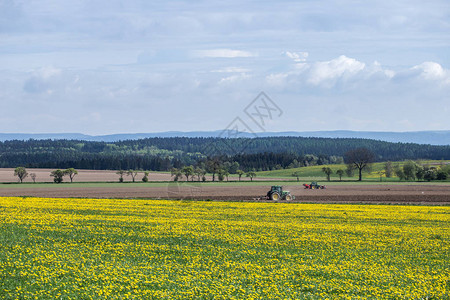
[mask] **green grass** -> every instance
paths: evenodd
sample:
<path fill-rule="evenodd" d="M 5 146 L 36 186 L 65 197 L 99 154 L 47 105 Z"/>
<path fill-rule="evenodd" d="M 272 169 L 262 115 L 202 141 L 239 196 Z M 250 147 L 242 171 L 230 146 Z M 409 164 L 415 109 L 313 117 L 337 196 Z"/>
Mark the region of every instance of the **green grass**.
<path fill-rule="evenodd" d="M 322 170 L 323 167 L 330 167 L 333 172 L 331 176 L 331 180 L 339 180 L 339 176 L 335 172 L 340 169 L 345 172 L 346 168 L 346 164 L 331 164 L 329 165 L 311 166 L 298 168 L 256 172 L 258 177 L 277 178 L 295 178 L 291 176 L 294 172 L 298 172 L 302 180 L 319 180 L 323 181 L 326 177 Z M 370 172 L 363 172 L 363 181 L 380 181 L 380 171 L 384 171 L 385 162 L 373 163 Z M 419 163 L 423 165 L 432 164 L 437 164 L 449 162 L 450 161 L 419 161 Z M 344 181 L 350 180 L 358 180 L 358 174 L 356 170 L 353 177 L 348 177 L 345 173 L 342 178 Z M 387 182 L 394 181 L 399 181 L 398 177 L 394 176 L 390 178 L 383 177 L 382 180 Z M 398 165 L 403 166 L 404 162 L 393 162 L 393 166 Z"/>

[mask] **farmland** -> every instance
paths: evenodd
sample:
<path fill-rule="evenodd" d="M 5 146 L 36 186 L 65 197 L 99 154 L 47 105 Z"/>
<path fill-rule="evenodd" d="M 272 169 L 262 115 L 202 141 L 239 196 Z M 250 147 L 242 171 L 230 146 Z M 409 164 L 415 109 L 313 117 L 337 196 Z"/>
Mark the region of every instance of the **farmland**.
<path fill-rule="evenodd" d="M 43 183 L 35 184 L 31 183 L 23 184 L 0 184 L 0 196 L 28 196 L 64 198 L 68 197 L 87 198 L 91 197 L 98 198 L 119 198 L 186 199 L 209 200 L 240 201 L 252 201 L 256 197 L 265 195 L 271 185 L 277 185 L 281 182 L 264 182 L 209 182 L 205 183 L 191 182 L 116 183 L 75 183 L 53 184 Z M 305 190 L 301 184 L 296 182 L 285 182 L 283 185 L 285 189 L 290 190 L 296 198 L 293 202 L 322 203 L 356 203 L 379 204 L 410 204 L 433 205 L 450 205 L 450 185 L 439 183 L 432 184 L 426 183 L 411 183 L 407 184 L 391 183 L 382 185 L 374 183 L 341 183 L 335 182 L 324 190 Z"/>
<path fill-rule="evenodd" d="M 333 172 L 330 179 L 337 181 L 339 177 L 336 173 L 337 169 L 346 170 L 347 166 L 344 164 L 332 164 L 328 165 L 323 165 L 303 167 L 297 168 L 266 171 L 257 172 L 258 177 L 276 178 L 285 179 L 293 179 L 292 173 L 297 172 L 302 179 L 314 179 L 323 180 L 325 176 L 322 170 L 323 167 L 327 167 L 331 168 Z M 385 166 L 384 162 L 371 164 L 371 170 L 368 172 L 363 172 L 363 177 L 365 181 L 380 181 L 380 173 L 384 171 Z M 450 161 L 446 160 L 421 160 L 423 161 L 416 161 L 421 165 L 433 166 L 437 167 L 442 165 L 443 166 L 450 164 Z M 387 178 L 382 174 L 382 180 L 390 182 L 399 181 L 399 178 L 393 174 L 391 178 Z M 357 180 L 358 178 L 356 172 L 353 176 L 349 177 L 346 175 L 343 176 L 342 180 L 346 181 L 351 180 Z M 393 165 L 403 166 L 405 162 L 403 161 L 396 162 L 393 162 Z"/>
<path fill-rule="evenodd" d="M 449 298 L 450 266 L 450 207 L 330 205 L 171 201 L 147 200 L 15 198 L 0 198 L 0 277 L 0 297 L 8 299 L 22 298 L 45 299 L 53 298 L 74 299 L 154 298 L 160 299 L 213 298 L 218 299 L 247 298 L 348 299 L 413 299 L 426 298 L 445 299 Z"/>

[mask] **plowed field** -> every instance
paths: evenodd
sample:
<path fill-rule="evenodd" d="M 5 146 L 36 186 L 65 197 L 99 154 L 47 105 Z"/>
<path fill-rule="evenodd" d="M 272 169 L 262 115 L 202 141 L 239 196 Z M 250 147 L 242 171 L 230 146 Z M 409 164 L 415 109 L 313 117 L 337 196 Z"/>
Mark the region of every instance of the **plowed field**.
<path fill-rule="evenodd" d="M 0 196 L 25 196 L 48 197 L 127 198 L 172 199 L 180 199 L 253 201 L 254 198 L 265 195 L 270 187 L 270 182 L 267 186 L 260 183 L 248 184 L 239 186 L 234 183 L 223 184 L 205 183 L 179 183 L 160 183 L 156 186 L 144 184 L 114 184 L 99 186 L 94 186 L 79 184 L 66 184 L 62 185 L 52 184 L 36 184 L 36 186 L 29 184 L 22 188 L 20 184 L 5 185 L 0 188 Z M 426 184 L 408 185 L 376 185 L 362 184 L 330 185 L 324 190 L 305 190 L 300 184 L 290 183 L 283 188 L 290 191 L 296 198 L 296 202 L 325 203 L 367 203 L 376 204 L 380 203 L 407 204 L 450 205 L 450 185 L 430 185 Z"/>

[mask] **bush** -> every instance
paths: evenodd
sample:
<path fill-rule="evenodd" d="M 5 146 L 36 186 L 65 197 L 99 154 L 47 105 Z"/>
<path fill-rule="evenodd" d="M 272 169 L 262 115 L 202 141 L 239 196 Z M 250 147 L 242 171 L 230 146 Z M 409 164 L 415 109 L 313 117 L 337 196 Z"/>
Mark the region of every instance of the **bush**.
<path fill-rule="evenodd" d="M 438 171 L 436 175 L 436 179 L 439 180 L 446 180 L 448 176 L 448 174 L 446 172 L 442 171 Z"/>
<path fill-rule="evenodd" d="M 149 173 L 147 170 L 145 173 L 144 171 L 144 177 L 142 179 L 143 182 L 148 182 L 149 181 L 148 177 Z"/>

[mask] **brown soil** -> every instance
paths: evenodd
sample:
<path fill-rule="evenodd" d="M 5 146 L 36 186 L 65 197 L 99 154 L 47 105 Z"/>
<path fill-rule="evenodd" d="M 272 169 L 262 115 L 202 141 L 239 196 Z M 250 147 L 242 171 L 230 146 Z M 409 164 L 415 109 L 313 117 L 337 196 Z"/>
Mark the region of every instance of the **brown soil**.
<path fill-rule="evenodd" d="M 118 182 L 120 176 L 115 173 L 118 171 L 108 170 L 77 170 L 79 174 L 74 177 L 74 182 Z M 36 182 L 52 182 L 53 178 L 49 174 L 55 169 L 36 169 L 28 168 L 27 171 L 30 174 L 35 172 L 36 176 Z M 0 182 L 18 182 L 18 177 L 14 176 L 14 168 L 0 168 Z M 150 172 L 149 177 L 149 181 L 168 181 L 173 180 L 170 173 Z M 135 181 L 140 181 L 144 175 L 144 171 L 139 171 Z M 23 181 L 29 183 L 33 182 L 33 181 L 29 174 Z M 271 178 L 262 177 L 264 178 L 254 178 L 253 181 L 264 180 L 271 180 Z M 124 175 L 124 181 L 132 181 L 131 176 Z M 229 180 L 238 180 L 238 176 L 229 176 Z M 68 176 L 64 176 L 64 182 L 69 182 L 70 180 Z M 243 175 L 242 180 L 245 181 L 251 181 Z M 212 180 L 211 176 L 206 176 L 208 181 Z M 183 175 L 183 180 L 185 179 Z"/>
<path fill-rule="evenodd" d="M 65 186 L 49 187 L 43 186 L 27 188 L 7 187 L 0 188 L 0 196 L 26 196 L 49 197 L 81 197 L 104 198 L 139 198 L 162 199 L 185 199 L 239 201 L 253 201 L 256 197 L 265 195 L 269 187 L 261 186 L 232 186 L 232 182 L 229 186 L 204 186 L 194 183 L 189 186 L 179 186 L 175 183 L 171 183 L 164 187 L 125 187 L 114 186 L 109 188 L 99 187 L 75 187 Z M 356 185 L 330 186 L 324 190 L 306 190 L 300 185 L 288 185 L 284 187 L 297 197 L 291 202 L 325 203 L 358 203 L 381 204 L 413 204 L 436 205 L 450 205 L 450 185 Z"/>

